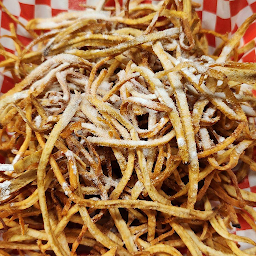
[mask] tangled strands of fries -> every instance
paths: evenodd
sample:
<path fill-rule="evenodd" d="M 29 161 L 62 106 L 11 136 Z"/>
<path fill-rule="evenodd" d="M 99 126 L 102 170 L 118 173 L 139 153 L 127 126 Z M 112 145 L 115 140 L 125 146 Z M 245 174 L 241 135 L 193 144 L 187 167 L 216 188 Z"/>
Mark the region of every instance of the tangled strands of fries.
<path fill-rule="evenodd" d="M 238 185 L 246 176 L 250 168 L 256 172 L 256 163 L 251 160 L 256 137 L 254 120 L 256 116 L 255 107 L 256 101 L 251 92 L 255 82 L 255 64 L 234 62 L 238 55 L 254 47 L 253 41 L 240 49 L 238 44 L 245 31 L 256 15 L 248 18 L 230 41 L 226 36 L 202 29 L 195 10 L 196 4 L 185 1 L 166 1 L 157 5 L 141 4 L 137 6 L 138 1 L 131 1 L 123 7 L 118 6 L 110 12 L 104 12 L 104 1 L 94 10 L 62 14 L 50 19 L 37 19 L 29 22 L 27 28 L 33 36 L 37 30 L 46 31 L 25 47 L 18 41 L 14 29 L 11 33 L 19 56 L 0 51 L 6 58 L 0 65 L 11 72 L 16 80 L 22 79 L 16 86 L 0 98 L 0 150 L 9 163 L 0 165 L 0 218 L 4 241 L 0 241 L 0 254 L 9 255 L 14 248 L 22 255 L 46 255 L 53 252 L 57 255 L 77 255 L 81 251 L 96 255 L 181 255 L 180 248 L 187 248 L 189 255 L 250 255 L 256 253 L 256 243 L 252 239 L 229 233 L 231 226 L 239 227 L 238 214 L 256 231 L 256 214 L 253 208 L 256 198 L 254 193 L 239 189 Z M 208 55 L 205 34 L 209 33 L 221 38 L 223 42 L 212 56 Z M 252 248 L 240 251 L 238 242 L 251 244 Z"/>

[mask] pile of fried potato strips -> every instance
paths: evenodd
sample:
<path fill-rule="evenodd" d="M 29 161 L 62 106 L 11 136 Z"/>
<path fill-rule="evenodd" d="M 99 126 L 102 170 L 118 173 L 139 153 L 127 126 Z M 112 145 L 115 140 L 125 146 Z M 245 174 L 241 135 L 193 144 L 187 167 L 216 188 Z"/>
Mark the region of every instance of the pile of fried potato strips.
<path fill-rule="evenodd" d="M 0 164 L 0 226 L 3 238 L 0 242 L 0 255 L 11 256 L 14 250 L 20 255 L 41 255 L 74 256 L 83 253 L 90 255 L 171 255 L 176 256 L 185 254 L 189 256 L 212 255 L 216 256 L 255 255 L 256 251 L 255 239 L 239 236 L 232 232 L 233 227 L 240 227 L 238 219 L 242 219 L 256 231 L 255 193 L 242 190 L 237 185 L 247 177 L 249 170 L 256 171 L 256 165 L 253 160 L 253 149 L 256 142 L 255 117 L 256 98 L 252 94 L 256 76 L 256 64 L 238 62 L 240 56 L 252 49 L 255 45 L 253 41 L 244 46 L 238 45 L 248 26 L 256 19 L 256 14 L 248 18 L 231 38 L 202 28 L 195 9 L 199 5 L 188 0 L 181 1 L 167 0 L 154 5 L 129 0 L 124 6 L 107 7 L 103 1 L 94 9 L 60 14 L 53 18 L 31 20 L 25 27 L 34 39 L 26 47 L 19 41 L 13 25 L 20 22 L 1 4 L 2 8 L 14 20 L 9 29 L 18 54 L 12 54 L 1 47 L 0 52 L 5 58 L 0 66 L 11 73 L 16 84 L 14 88 L 0 97 L 0 152 L 6 159 L 6 164 Z M 208 53 L 207 34 L 220 38 L 222 42 L 212 55 Z M 239 250 L 241 244 L 247 243 L 247 250 Z"/>

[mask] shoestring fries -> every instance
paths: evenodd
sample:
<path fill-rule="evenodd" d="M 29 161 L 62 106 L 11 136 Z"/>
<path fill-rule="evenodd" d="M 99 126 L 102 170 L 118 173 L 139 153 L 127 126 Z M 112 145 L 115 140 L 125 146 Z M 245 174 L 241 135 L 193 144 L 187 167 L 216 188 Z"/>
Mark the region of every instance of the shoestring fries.
<path fill-rule="evenodd" d="M 6 164 L 0 164 L 0 228 L 3 233 L 3 239 L 0 243 L 0 254 L 11 255 L 13 249 L 24 255 L 42 255 L 73 256 L 85 253 L 92 255 L 182 255 L 182 251 L 194 256 L 203 255 L 233 256 L 256 254 L 256 243 L 253 238 L 239 236 L 231 232 L 232 226 L 239 228 L 239 215 L 256 231 L 255 193 L 242 190 L 238 185 L 256 165 L 253 159 L 253 151 L 256 141 L 255 119 L 256 115 L 256 101 L 252 93 L 255 83 L 255 63 L 237 63 L 238 56 L 252 49 L 255 45 L 254 40 L 245 46 L 239 46 L 240 39 L 256 16 L 250 16 L 231 38 L 203 28 L 195 10 L 198 5 L 189 0 L 179 1 L 166 0 L 155 5 L 129 1 L 123 6 L 116 3 L 116 8 L 108 8 L 102 0 L 96 9 L 88 8 L 83 11 L 64 13 L 52 18 L 31 20 L 25 27 L 34 38 L 26 47 L 18 41 L 13 23 L 10 28 L 11 36 L 17 50 L 17 55 L 11 54 L 1 47 L 0 52 L 5 58 L 0 64 L 4 71 L 12 72 L 16 86 L 0 97 L 0 152 L 6 159 Z M 207 33 L 223 40 L 212 55 L 208 53 Z M 238 248 L 241 241 L 252 247 L 243 251 Z M 3 9 L 16 22 L 15 18 L 0 3 Z"/>

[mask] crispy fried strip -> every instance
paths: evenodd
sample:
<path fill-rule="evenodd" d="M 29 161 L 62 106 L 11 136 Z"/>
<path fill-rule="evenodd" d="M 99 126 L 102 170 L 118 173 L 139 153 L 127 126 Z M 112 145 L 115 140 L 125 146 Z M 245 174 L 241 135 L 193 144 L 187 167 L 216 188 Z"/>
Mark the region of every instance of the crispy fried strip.
<path fill-rule="evenodd" d="M 216 62 L 219 63 L 221 63 L 227 60 L 228 57 L 235 46 L 240 40 L 246 31 L 249 26 L 256 18 L 256 14 L 253 14 L 253 15 L 247 18 L 239 28 L 236 32 L 232 38 L 233 39 L 229 41 L 228 44 L 226 44 Z"/>
<path fill-rule="evenodd" d="M 175 73 L 171 75 L 169 74 L 167 75 L 171 85 L 174 89 L 174 93 L 178 107 L 178 110 L 181 117 L 181 120 L 187 143 L 187 149 L 189 156 L 189 179 L 188 202 L 188 207 L 193 208 L 196 201 L 196 197 L 198 186 L 199 165 L 195 140 L 194 135 L 194 131 L 190 111 L 189 112 L 186 96 L 182 88 L 181 78 L 179 74 Z M 164 68 L 164 69 L 168 69 L 173 68 L 168 58 L 168 54 L 162 50 L 161 44 L 158 43 L 153 46 L 154 50 L 158 56 Z"/>
<path fill-rule="evenodd" d="M 38 191 L 39 201 L 41 208 L 44 221 L 45 230 L 47 234 L 52 248 L 57 255 L 67 255 L 61 248 L 54 234 L 49 220 L 47 207 L 44 188 L 45 169 L 55 142 L 57 140 L 58 136 L 61 132 L 66 126 L 69 122 L 69 121 L 75 113 L 81 101 L 79 93 L 77 93 L 71 100 L 68 106 L 59 121 L 53 129 L 46 143 L 42 153 L 38 167 L 37 177 L 38 187 Z"/>
<path fill-rule="evenodd" d="M 20 92 L 21 93 L 20 94 L 24 95 L 24 92 L 21 92 L 25 87 L 29 86 L 30 85 L 38 79 L 39 79 L 45 75 L 49 70 L 57 66 L 61 63 L 72 63 L 72 65 L 85 65 L 91 67 L 91 63 L 87 61 L 78 57 L 68 54 L 60 54 L 58 55 L 53 57 L 46 61 L 39 67 L 33 70 L 28 76 L 13 88 L 6 93 L 0 96 L 1 101 L 0 110 L 2 107 L 3 102 L 2 100 L 15 93 L 16 93 Z"/>
<path fill-rule="evenodd" d="M 202 256 L 202 255 L 201 251 L 200 251 L 198 246 L 189 235 L 186 231 L 180 224 L 173 222 L 172 221 L 171 225 L 175 231 L 180 237 L 189 250 L 190 254 L 194 256 Z"/>
<path fill-rule="evenodd" d="M 160 138 L 151 140 L 152 141 L 140 141 L 124 140 L 112 139 L 108 138 L 94 137 L 89 137 L 87 138 L 90 143 L 92 143 L 104 146 L 118 147 L 133 148 L 149 148 L 166 144 L 167 143 L 173 139 L 175 135 L 175 133 L 172 129 L 172 131 Z"/>
<path fill-rule="evenodd" d="M 180 154 L 183 160 L 183 161 L 187 162 L 188 158 L 187 147 L 183 129 L 182 130 L 182 125 L 180 119 L 179 114 L 173 101 L 166 92 L 167 91 L 163 90 L 163 86 L 160 80 L 154 78 L 154 74 L 144 67 L 134 67 L 133 65 L 132 69 L 141 73 L 145 77 L 147 81 L 158 96 L 161 102 L 171 108 L 173 110 L 169 113 L 169 117 L 175 130 L 177 141 L 178 146 L 181 152 Z"/>
<path fill-rule="evenodd" d="M 164 31 L 157 32 L 147 35 L 136 38 L 136 39 L 125 42 L 113 47 L 103 50 L 90 50 L 86 51 L 78 50 L 71 50 L 67 52 L 70 54 L 75 55 L 83 58 L 90 59 L 96 58 L 99 57 L 106 57 L 106 56 L 119 54 L 123 52 L 132 47 L 134 47 L 145 43 L 150 41 L 154 41 L 158 40 L 162 38 L 170 37 L 174 37 L 176 36 L 178 32 L 176 28 L 172 28 L 162 32 Z"/>

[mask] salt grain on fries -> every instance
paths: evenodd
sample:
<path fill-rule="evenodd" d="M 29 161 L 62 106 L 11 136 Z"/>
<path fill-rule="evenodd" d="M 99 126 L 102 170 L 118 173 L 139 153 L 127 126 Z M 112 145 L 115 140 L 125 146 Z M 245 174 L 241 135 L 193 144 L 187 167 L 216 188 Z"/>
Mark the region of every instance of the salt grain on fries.
<path fill-rule="evenodd" d="M 256 19 L 256 14 L 249 17 L 231 38 L 202 28 L 195 9 L 198 5 L 188 0 L 178 1 L 166 0 L 156 5 L 140 4 L 136 1 L 127 1 L 123 7 L 116 2 L 116 8 L 105 7 L 105 1 L 101 1 L 95 10 L 88 8 L 84 11 L 64 13 L 52 18 L 31 20 L 25 27 L 34 39 L 29 45 L 25 46 L 18 40 L 12 23 L 10 30 L 18 55 L 10 54 L 1 47 L 0 52 L 5 58 L 0 65 L 6 72 L 10 70 L 17 85 L 0 98 L 0 153 L 6 157 L 7 164 L 0 164 L 0 227 L 3 231 L 3 239 L 0 243 L 0 254 L 10 256 L 13 249 L 17 249 L 20 255 L 79 255 L 82 251 L 92 255 L 182 255 L 181 251 L 187 251 L 187 255 L 217 255 L 221 256 L 238 255 L 251 255 L 256 253 L 256 242 L 252 239 L 232 234 L 231 227 L 239 227 L 238 215 L 242 218 L 256 231 L 255 193 L 242 190 L 237 186 L 256 165 L 252 159 L 256 138 L 255 122 L 256 112 L 255 108 L 256 100 L 250 90 L 255 87 L 255 63 L 237 63 L 238 57 L 255 46 L 253 41 L 242 47 L 237 47 L 248 26 Z M 208 52 L 206 34 L 211 34 L 223 40 L 212 56 Z M 252 248 L 241 251 L 238 246 L 240 242 L 249 244 Z M 15 22 L 19 22 L 0 2 L 3 9 Z"/>

